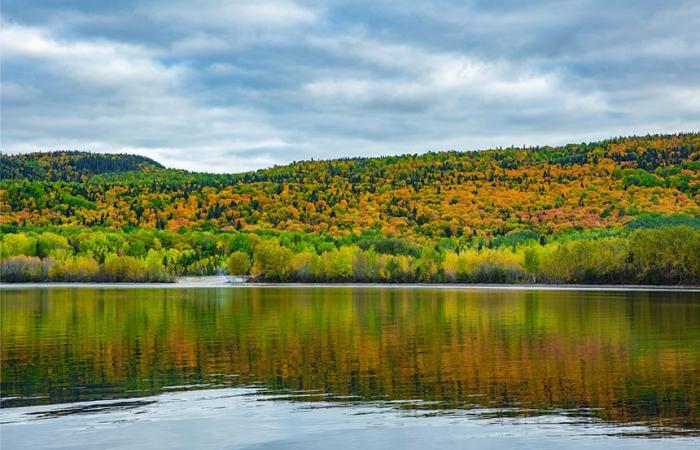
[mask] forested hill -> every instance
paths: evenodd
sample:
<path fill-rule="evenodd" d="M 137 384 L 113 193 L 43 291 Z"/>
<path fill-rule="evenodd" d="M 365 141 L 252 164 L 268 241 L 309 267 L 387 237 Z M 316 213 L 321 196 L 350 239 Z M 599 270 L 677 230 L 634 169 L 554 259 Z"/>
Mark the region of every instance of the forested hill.
<path fill-rule="evenodd" d="M 63 225 L 154 228 L 174 231 L 196 229 L 293 231 L 341 236 L 365 231 L 423 241 L 438 238 L 462 238 L 503 236 L 518 232 L 545 235 L 568 231 L 624 225 L 642 213 L 700 215 L 700 133 L 610 139 L 597 143 L 535 148 L 515 148 L 469 152 L 442 152 L 391 157 L 299 162 L 243 174 L 225 175 L 203 174 L 162 168 L 157 162 L 140 156 L 66 152 L 3 156 L 1 189 L 2 225 L 23 227 Z"/>
<path fill-rule="evenodd" d="M 125 154 L 105 154 L 75 151 L 57 151 L 55 152 L 42 152 L 13 155 L 0 155 L 3 179 L 23 179 L 37 181 L 77 181 L 86 180 L 95 175 L 107 173 L 116 173 L 149 169 L 164 169 L 161 164 L 147 157 Z"/>

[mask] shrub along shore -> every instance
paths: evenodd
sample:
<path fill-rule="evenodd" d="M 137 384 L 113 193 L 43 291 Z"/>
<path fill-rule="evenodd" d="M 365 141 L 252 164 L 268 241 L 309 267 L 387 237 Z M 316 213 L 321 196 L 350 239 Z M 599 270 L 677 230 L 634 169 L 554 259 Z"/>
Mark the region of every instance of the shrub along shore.
<path fill-rule="evenodd" d="M 252 275 L 256 280 L 270 282 L 462 283 L 639 284 L 700 285 L 700 228 L 682 225 L 645 229 L 602 230 L 563 237 L 545 237 L 524 233 L 492 239 L 446 239 L 418 244 L 399 238 L 365 234 L 338 239 L 320 235 L 284 232 L 228 232 L 192 231 L 181 233 L 147 229 L 121 230 L 107 229 L 63 228 L 26 230 L 3 233 L 0 271 L 2 283 L 23 282 L 170 282 L 183 275 L 209 275 L 225 272 L 237 275 Z"/>

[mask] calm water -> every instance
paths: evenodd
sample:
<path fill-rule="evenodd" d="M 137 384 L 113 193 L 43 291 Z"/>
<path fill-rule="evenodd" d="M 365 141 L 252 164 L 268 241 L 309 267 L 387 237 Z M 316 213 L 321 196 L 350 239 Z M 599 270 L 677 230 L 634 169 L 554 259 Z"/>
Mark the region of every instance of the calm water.
<path fill-rule="evenodd" d="M 456 447 L 607 448 L 612 444 L 622 447 L 696 447 L 700 444 L 700 292 L 626 292 L 380 288 L 280 288 L 91 288 L 1 289 L 2 448 L 143 448 L 166 447 L 251 448 Z"/>

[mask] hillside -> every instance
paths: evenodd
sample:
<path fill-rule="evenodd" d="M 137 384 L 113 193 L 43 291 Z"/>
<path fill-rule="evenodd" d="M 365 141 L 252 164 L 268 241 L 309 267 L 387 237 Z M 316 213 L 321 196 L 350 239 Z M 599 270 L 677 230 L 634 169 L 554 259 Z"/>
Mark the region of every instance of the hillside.
<path fill-rule="evenodd" d="M 3 156 L 2 225 L 45 226 L 64 225 L 155 228 L 175 231 L 179 229 L 266 230 L 295 231 L 343 236 L 363 230 L 420 241 L 446 237 L 501 236 L 521 231 L 547 235 L 569 231 L 624 225 L 642 213 L 700 215 L 700 134 L 690 134 L 620 138 L 597 143 L 568 145 L 563 147 L 519 148 L 473 152 L 445 152 L 378 158 L 364 158 L 301 162 L 243 174 L 215 175 L 164 169 L 157 162 L 138 156 L 66 152 Z"/>
<path fill-rule="evenodd" d="M 203 275 L 219 273 L 248 274 L 265 281 L 344 282 L 634 283 L 651 284 L 700 284 L 700 134 L 690 134 L 621 138 L 595 143 L 552 147 L 492 150 L 301 162 L 248 173 L 221 175 L 167 169 L 146 158 L 124 155 L 98 155 L 77 152 L 3 157 L 3 173 L 13 176 L 0 182 L 1 232 L 0 272 L 4 281 L 167 281 L 178 275 Z"/>
<path fill-rule="evenodd" d="M 3 179 L 22 179 L 34 181 L 83 181 L 95 175 L 107 173 L 116 173 L 149 169 L 163 169 L 162 165 L 149 158 L 137 155 L 119 154 L 104 154 L 74 151 L 59 151 L 55 152 L 45 152 L 11 155 L 0 154 L 1 171 Z"/>

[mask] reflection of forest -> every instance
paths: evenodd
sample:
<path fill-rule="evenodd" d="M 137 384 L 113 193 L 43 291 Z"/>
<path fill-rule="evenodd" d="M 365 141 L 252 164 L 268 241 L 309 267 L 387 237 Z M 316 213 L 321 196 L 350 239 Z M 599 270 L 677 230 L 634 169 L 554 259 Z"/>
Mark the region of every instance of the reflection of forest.
<path fill-rule="evenodd" d="M 2 290 L 2 396 L 49 396 L 48 402 L 153 394 L 164 387 L 209 380 L 225 374 L 238 374 L 240 382 L 261 382 L 275 388 L 311 389 L 343 395 L 354 394 L 366 399 L 411 399 L 438 400 L 443 407 L 483 406 L 529 408 L 601 408 L 594 413 L 610 421 L 640 421 L 700 428 L 700 295 L 691 293 L 612 293 L 536 291 L 477 291 L 446 289 L 258 288 L 244 289 L 86 289 Z M 6 406 L 33 402 L 29 400 L 10 400 Z"/>

